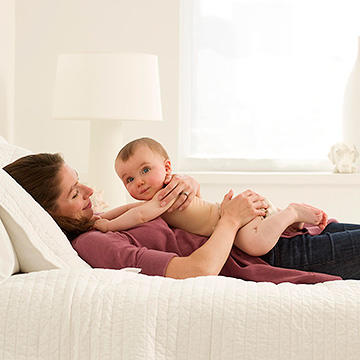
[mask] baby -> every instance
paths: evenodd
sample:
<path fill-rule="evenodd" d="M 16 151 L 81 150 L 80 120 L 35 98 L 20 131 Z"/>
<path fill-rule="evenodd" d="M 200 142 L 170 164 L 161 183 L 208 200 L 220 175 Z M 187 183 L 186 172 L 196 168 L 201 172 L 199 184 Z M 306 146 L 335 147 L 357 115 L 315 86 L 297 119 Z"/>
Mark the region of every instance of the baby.
<path fill-rule="evenodd" d="M 122 206 L 101 214 L 101 219 L 96 221 L 94 227 L 102 232 L 125 230 L 160 216 L 171 226 L 182 229 L 199 235 L 210 236 L 220 217 L 220 208 L 219 204 L 210 203 L 200 198 L 200 193 L 196 195 L 188 207 L 182 211 L 166 212 L 175 200 L 162 208 L 156 195 L 170 179 L 172 169 L 168 154 L 161 144 L 151 138 L 140 138 L 129 143 L 121 149 L 115 161 L 115 169 L 130 195 L 135 199 L 145 201 Z M 291 204 L 283 210 L 276 210 L 270 205 L 268 209 L 269 216 L 256 218 L 241 228 L 238 232 L 233 244 L 250 255 L 259 256 L 266 254 L 276 243 L 283 232 L 294 224 L 296 229 L 301 229 L 305 223 L 319 226 L 321 230 L 325 228 L 328 219 L 324 212 L 311 206 L 302 204 Z"/>

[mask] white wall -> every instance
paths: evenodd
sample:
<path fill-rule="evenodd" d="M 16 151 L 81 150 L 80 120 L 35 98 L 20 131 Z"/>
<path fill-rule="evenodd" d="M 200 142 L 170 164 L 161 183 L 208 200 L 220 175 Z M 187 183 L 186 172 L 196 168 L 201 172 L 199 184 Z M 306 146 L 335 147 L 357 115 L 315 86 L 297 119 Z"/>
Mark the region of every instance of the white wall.
<path fill-rule="evenodd" d="M 4 27 L 10 31 L 0 46 L 1 53 L 15 51 L 15 63 L 10 56 L 0 63 L 0 77 L 15 65 L 14 141 L 18 144 L 36 151 L 62 152 L 69 163 L 78 169 L 81 175 L 86 176 L 88 165 L 89 127 L 86 122 L 63 122 L 51 120 L 51 105 L 56 63 L 58 53 L 89 51 L 119 52 L 124 51 L 147 52 L 159 55 L 160 76 L 164 122 L 123 123 L 124 143 L 139 136 L 148 136 L 156 138 L 166 146 L 172 158 L 176 160 L 177 150 L 179 63 L 179 0 L 15 0 L 15 40 L 12 32 L 11 20 L 12 0 L 1 2 L 0 15 L 0 35 Z M 292 201 L 309 202 L 323 208 L 330 214 L 343 220 L 360 222 L 360 212 L 356 205 L 360 203 L 359 176 L 341 177 L 328 176 L 324 178 L 308 174 L 309 182 L 304 184 L 297 175 L 272 177 L 266 174 L 254 174 L 249 177 L 239 173 L 235 177 L 224 174 L 195 174 L 201 183 L 203 195 L 211 200 L 220 200 L 224 192 L 230 187 L 234 187 L 237 192 L 249 187 L 265 194 L 277 205 L 282 206 Z M 0 102 L 5 100 L 1 88 L 5 80 L 0 80 Z M 0 133 L 9 131 L 8 126 L 1 122 Z M 4 87 L 11 91 L 11 75 Z M 7 13 L 10 17 L 10 26 L 1 20 L 7 19 Z M 0 112 L 1 120 L 5 113 Z"/>
<path fill-rule="evenodd" d="M 193 172 L 191 175 L 196 178 L 201 185 L 202 195 L 205 198 L 214 201 L 220 201 L 228 190 L 232 189 L 237 193 L 247 189 L 251 189 L 268 198 L 278 207 L 283 208 L 292 202 L 306 203 L 320 208 L 327 212 L 328 215 L 342 222 L 356 223 L 360 223 L 360 212 L 358 208 L 360 201 L 360 174 L 298 173 L 221 173 L 213 174 L 209 173 Z"/>
<path fill-rule="evenodd" d="M 14 67 L 15 25 L 15 2 L 12 0 L 2 0 L 0 3 L 0 136 L 2 136 L 9 141 L 13 141 L 14 99 Z"/>
<path fill-rule="evenodd" d="M 170 152 L 175 151 L 177 145 L 165 135 L 177 127 L 178 70 L 178 1 L 158 0 L 61 0 L 16 0 L 16 45 L 15 118 L 15 140 L 19 144 L 37 151 L 61 151 L 67 160 L 84 175 L 87 171 L 89 124 L 82 122 L 70 121 L 66 123 L 51 120 L 51 105 L 56 65 L 56 58 L 59 53 L 90 51 L 114 52 L 129 51 L 154 53 L 159 56 L 164 123 L 124 123 L 124 141 L 144 135 L 158 138 L 168 147 Z"/>

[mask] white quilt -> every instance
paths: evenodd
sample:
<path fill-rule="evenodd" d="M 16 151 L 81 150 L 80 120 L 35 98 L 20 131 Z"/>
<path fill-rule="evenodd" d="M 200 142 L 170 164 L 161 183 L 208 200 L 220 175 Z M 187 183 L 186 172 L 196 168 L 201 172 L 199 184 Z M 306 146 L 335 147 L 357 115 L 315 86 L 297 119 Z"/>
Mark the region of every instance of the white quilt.
<path fill-rule="evenodd" d="M 312 285 L 257 283 L 222 277 L 202 277 L 193 279 L 179 280 L 147 276 L 124 271 L 83 269 L 85 270 L 52 270 L 12 276 L 0 284 L 0 360 L 42 359 L 46 360 L 99 359 L 147 359 L 189 359 L 193 360 L 210 359 L 268 359 L 284 360 L 305 359 L 360 359 L 360 281 L 338 281 Z"/>

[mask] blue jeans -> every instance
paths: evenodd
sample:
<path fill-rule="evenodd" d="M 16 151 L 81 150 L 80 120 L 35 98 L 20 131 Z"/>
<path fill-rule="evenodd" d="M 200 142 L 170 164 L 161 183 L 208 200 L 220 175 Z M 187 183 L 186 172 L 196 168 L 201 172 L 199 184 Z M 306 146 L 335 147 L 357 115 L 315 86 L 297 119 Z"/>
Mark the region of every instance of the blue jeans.
<path fill-rule="evenodd" d="M 330 223 L 320 235 L 310 235 L 308 234 L 298 235 L 291 238 L 281 238 L 270 252 L 261 257 L 261 258 L 272 266 L 324 273 L 341 276 L 344 279 L 360 279 L 360 225 L 337 223 Z"/>

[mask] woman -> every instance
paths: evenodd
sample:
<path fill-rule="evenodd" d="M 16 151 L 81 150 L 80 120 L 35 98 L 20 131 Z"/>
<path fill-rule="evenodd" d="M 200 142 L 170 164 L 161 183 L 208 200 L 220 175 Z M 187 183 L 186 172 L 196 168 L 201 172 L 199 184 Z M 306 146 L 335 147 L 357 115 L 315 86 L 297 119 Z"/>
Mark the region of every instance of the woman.
<path fill-rule="evenodd" d="M 80 183 L 76 172 L 66 164 L 59 154 L 38 154 L 24 157 L 3 168 L 47 210 L 71 240 L 73 246 L 84 260 L 94 267 L 117 268 L 132 266 L 141 267 L 143 273 L 150 275 L 160 275 L 175 278 L 185 278 L 203 275 L 222 275 L 257 281 L 271 281 L 275 283 L 287 281 L 295 283 L 313 283 L 344 278 L 360 279 L 360 240 L 360 226 L 339 224 L 335 227 L 328 225 L 330 231 L 318 236 L 303 235 L 288 239 L 281 239 L 272 251 L 265 255 L 266 262 L 262 259 L 244 254 L 233 246 L 236 231 L 255 217 L 264 215 L 264 199 L 256 193 L 248 190 L 232 199 L 230 194 L 225 195 L 221 208 L 221 217 L 211 237 L 198 236 L 179 229 L 170 229 L 164 221 L 159 218 L 127 231 L 102 233 L 91 229 L 96 217 L 93 212 L 90 199 L 93 190 Z M 177 206 L 185 206 L 190 194 L 197 192 L 198 185 L 194 180 L 175 177 L 164 190 L 165 198 L 158 202 L 160 206 L 178 196 Z M 318 273 L 300 271 L 295 269 L 324 272 L 335 276 Z M 279 267 L 269 266 L 270 262 Z"/>

